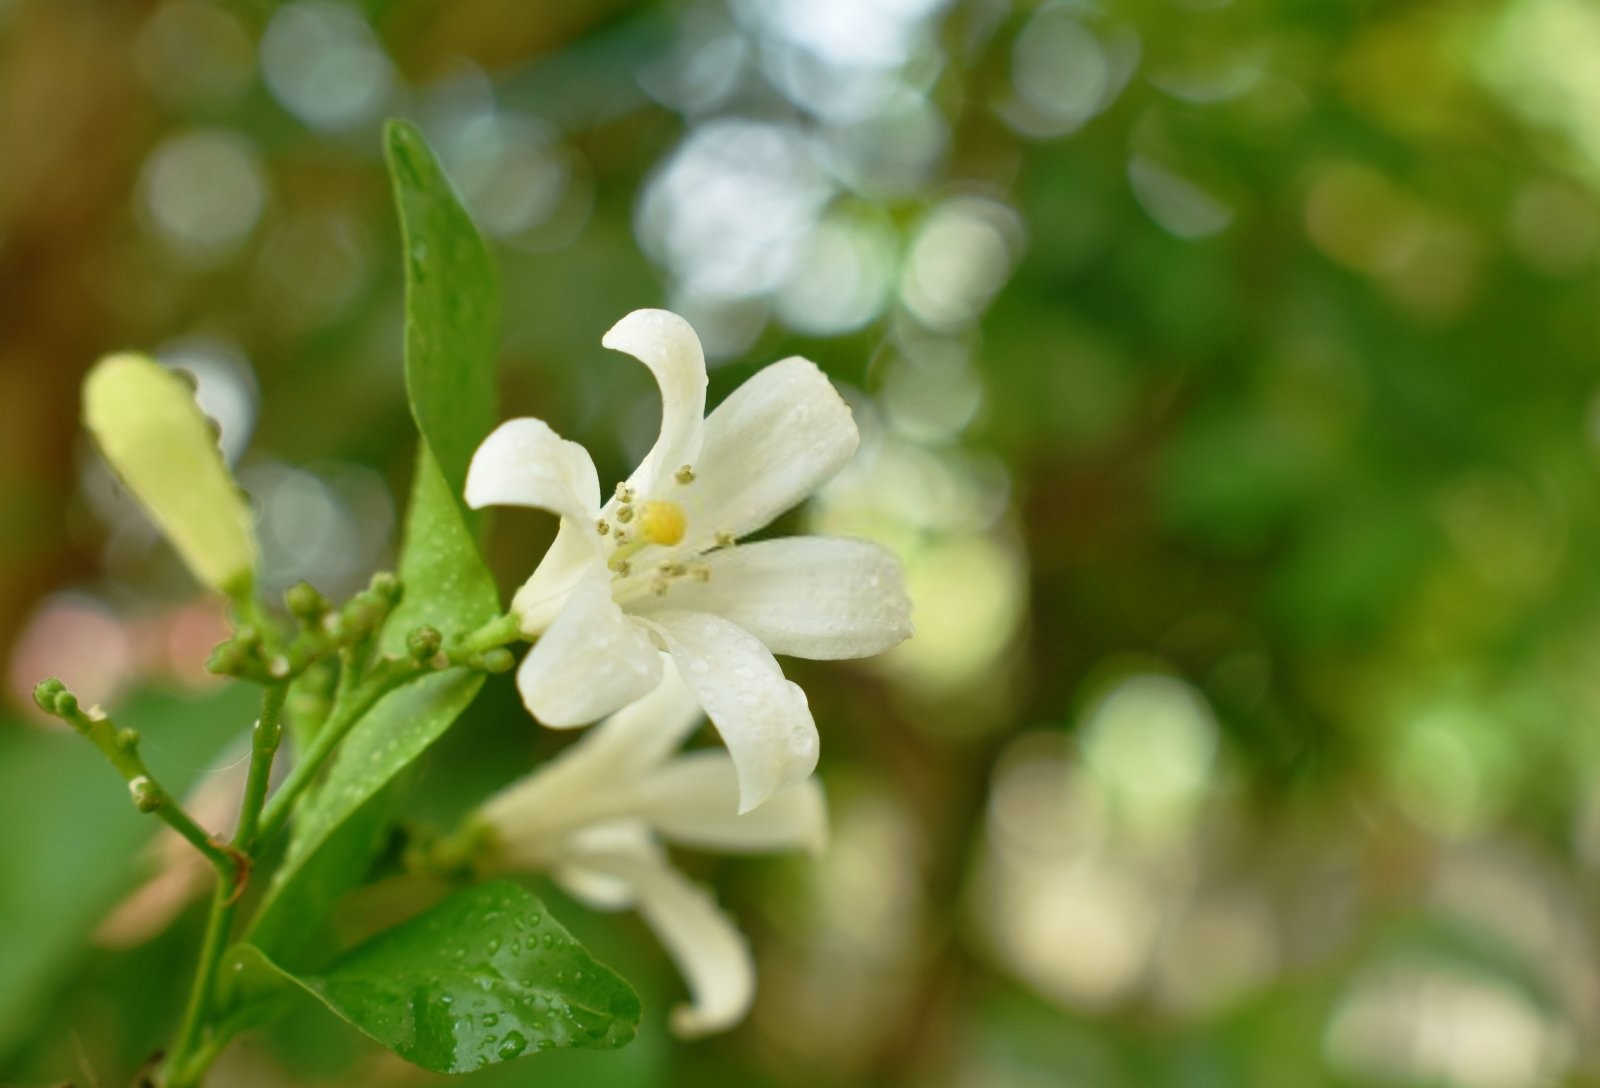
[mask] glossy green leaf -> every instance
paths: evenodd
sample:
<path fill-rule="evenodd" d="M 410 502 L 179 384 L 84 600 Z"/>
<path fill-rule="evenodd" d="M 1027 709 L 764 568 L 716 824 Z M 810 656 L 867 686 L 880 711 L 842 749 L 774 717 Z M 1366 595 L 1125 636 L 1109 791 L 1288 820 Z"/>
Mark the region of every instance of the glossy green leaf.
<path fill-rule="evenodd" d="M 406 264 L 405 370 L 407 390 L 416 422 L 453 494 L 460 495 L 472 452 L 494 424 L 494 369 L 499 314 L 498 283 L 488 250 L 417 127 L 394 119 L 384 128 L 385 149 L 403 236 Z"/>
<path fill-rule="evenodd" d="M 287 853 L 252 929 L 253 939 L 285 962 L 298 967 L 315 961 L 319 935 L 305 920 L 323 917 L 332 901 L 359 882 L 382 843 L 388 808 L 376 796 L 443 734 L 468 706 L 483 683 L 483 675 L 457 669 L 426 677 L 387 696 L 353 729 L 340 748 L 324 782 L 298 807 Z M 419 462 L 400 573 L 408 593 L 382 633 L 385 649 L 400 651 L 407 631 L 428 622 L 447 632 L 471 629 L 493 617 L 498 609 L 497 591 L 460 516 L 455 501 L 425 448 Z"/>
<path fill-rule="evenodd" d="M 510 882 L 494 882 L 460 891 L 429 911 L 373 938 L 319 973 L 295 975 L 275 967 L 260 951 L 244 945 L 231 951 L 229 972 L 244 980 L 234 985 L 261 994 L 272 971 L 313 994 L 335 1013 L 414 1064 L 439 1072 L 463 1073 L 538 1050 L 556 1047 L 616 1048 L 632 1040 L 640 1014 L 639 999 L 623 979 L 589 955 L 530 892 Z"/>
<path fill-rule="evenodd" d="M 422 432 L 399 569 L 406 594 L 381 634 L 382 649 L 403 653 L 406 633 L 426 623 L 449 635 L 474 629 L 499 613 L 498 590 L 480 555 L 460 490 L 470 452 L 492 423 L 494 346 L 498 313 L 492 269 L 483 243 L 416 129 L 395 121 L 386 128 L 386 146 L 406 248 L 406 376 L 414 414 Z M 453 669 L 410 684 L 382 700 L 344 741 L 323 783 L 298 808 L 287 854 L 251 932 L 255 940 L 282 962 L 298 967 L 313 963 L 325 942 L 307 919 L 323 918 L 332 901 L 359 882 L 382 843 L 390 809 L 382 794 L 465 710 L 483 683 L 481 675 Z"/>

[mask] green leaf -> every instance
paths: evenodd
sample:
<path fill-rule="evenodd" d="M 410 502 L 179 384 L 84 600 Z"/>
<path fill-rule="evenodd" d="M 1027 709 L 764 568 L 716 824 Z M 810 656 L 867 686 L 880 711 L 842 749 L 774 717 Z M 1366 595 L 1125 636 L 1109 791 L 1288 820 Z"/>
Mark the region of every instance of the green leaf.
<path fill-rule="evenodd" d="M 417 129 L 404 122 L 390 122 L 384 133 L 406 252 L 406 379 L 413 412 L 422 435 L 398 572 L 406 593 L 381 634 L 382 650 L 403 654 L 407 631 L 428 623 L 448 635 L 473 630 L 500 612 L 498 590 L 479 553 L 461 491 L 470 454 L 494 421 L 493 370 L 498 310 L 495 279 L 488 252 Z M 322 785 L 298 806 L 288 851 L 251 931 L 254 939 L 282 962 L 298 967 L 313 963 L 327 940 L 306 920 L 323 918 L 333 900 L 359 882 L 382 844 L 391 809 L 387 788 L 461 715 L 482 685 L 482 675 L 453 669 L 413 683 L 383 699 L 345 739 Z"/>
<path fill-rule="evenodd" d="M 495 416 L 493 368 L 499 317 L 498 285 L 492 260 L 485 245 L 419 130 L 407 122 L 392 119 L 384 128 L 385 150 L 401 224 L 406 260 L 405 376 L 407 389 L 416 422 L 453 494 L 460 495 L 472 452 L 493 425 Z"/>
<path fill-rule="evenodd" d="M 493 882 L 460 891 L 428 911 L 364 943 L 318 974 L 294 975 L 277 967 L 259 950 L 247 945 L 233 948 L 225 975 L 239 976 L 240 986 L 261 996 L 265 977 L 273 972 L 313 994 L 336 1014 L 412 1063 L 440 1073 L 464 1073 L 529 1052 L 556 1047 L 613 1048 L 632 1040 L 640 1014 L 640 1002 L 628 983 L 589 955 L 530 892 L 510 882 Z"/>

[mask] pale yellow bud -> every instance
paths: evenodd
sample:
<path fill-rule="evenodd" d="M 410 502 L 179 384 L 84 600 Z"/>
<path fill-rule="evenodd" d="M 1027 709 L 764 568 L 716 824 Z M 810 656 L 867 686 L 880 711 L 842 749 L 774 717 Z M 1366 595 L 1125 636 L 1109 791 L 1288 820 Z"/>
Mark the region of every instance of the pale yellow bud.
<path fill-rule="evenodd" d="M 249 591 L 257 558 L 257 548 L 249 506 L 225 465 L 209 423 L 196 404 L 191 388 L 176 373 L 141 355 L 126 353 L 104 357 L 89 373 L 83 385 L 84 420 L 110 464 L 169 539 L 197 578 L 216 589 L 233 595 Z"/>

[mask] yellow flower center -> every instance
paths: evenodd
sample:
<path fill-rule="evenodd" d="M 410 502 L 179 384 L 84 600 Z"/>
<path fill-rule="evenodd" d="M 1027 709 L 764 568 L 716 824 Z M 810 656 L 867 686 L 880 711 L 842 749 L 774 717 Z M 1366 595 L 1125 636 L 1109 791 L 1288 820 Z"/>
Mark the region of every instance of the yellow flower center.
<path fill-rule="evenodd" d="M 642 504 L 638 517 L 638 530 L 643 537 L 652 543 L 663 546 L 673 546 L 680 542 L 685 534 L 687 519 L 681 506 L 669 500 L 650 500 Z"/>

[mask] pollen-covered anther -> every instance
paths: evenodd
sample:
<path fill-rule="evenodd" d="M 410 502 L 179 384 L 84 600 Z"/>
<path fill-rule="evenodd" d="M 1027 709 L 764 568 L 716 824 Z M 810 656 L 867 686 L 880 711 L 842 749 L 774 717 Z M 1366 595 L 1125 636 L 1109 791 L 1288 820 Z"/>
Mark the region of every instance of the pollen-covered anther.
<path fill-rule="evenodd" d="M 640 511 L 640 532 L 652 543 L 664 546 L 676 545 L 684 538 L 687 524 L 687 518 L 681 506 L 676 503 L 665 500 L 652 500 L 643 504 Z"/>
<path fill-rule="evenodd" d="M 630 486 L 623 482 L 619 482 L 616 486 L 614 494 L 616 499 L 619 503 L 627 504 L 633 502 L 635 495 L 634 489 Z"/>
<path fill-rule="evenodd" d="M 684 464 L 678 468 L 674 474 L 675 481 L 683 486 L 692 483 L 695 478 L 695 474 L 692 468 L 689 464 Z"/>
<path fill-rule="evenodd" d="M 666 577 L 662 575 L 658 575 L 651 581 L 650 588 L 651 592 L 656 596 L 661 597 L 667 594 L 670 584 L 670 580 Z"/>
<path fill-rule="evenodd" d="M 733 546 L 735 542 L 735 536 L 730 532 L 724 530 L 718 531 L 714 534 L 714 544 L 716 548 L 729 548 Z"/>
<path fill-rule="evenodd" d="M 628 577 L 631 573 L 631 564 L 626 558 L 614 558 L 608 564 L 610 569 L 619 577 Z"/>
<path fill-rule="evenodd" d="M 687 573 L 688 569 L 685 563 L 674 561 L 668 561 L 660 564 L 658 568 L 660 574 L 668 578 L 674 578 L 681 577 Z"/>
<path fill-rule="evenodd" d="M 610 531 L 610 525 L 606 519 L 602 518 L 596 520 L 595 526 L 597 533 L 602 536 L 607 535 Z"/>
<path fill-rule="evenodd" d="M 618 508 L 615 515 L 618 521 L 625 524 L 631 522 L 634 515 L 634 511 L 631 505 L 625 503 Z"/>
<path fill-rule="evenodd" d="M 688 570 L 689 575 L 695 580 L 699 582 L 705 583 L 710 581 L 712 572 L 710 565 L 703 563 L 694 563 L 689 565 Z"/>

